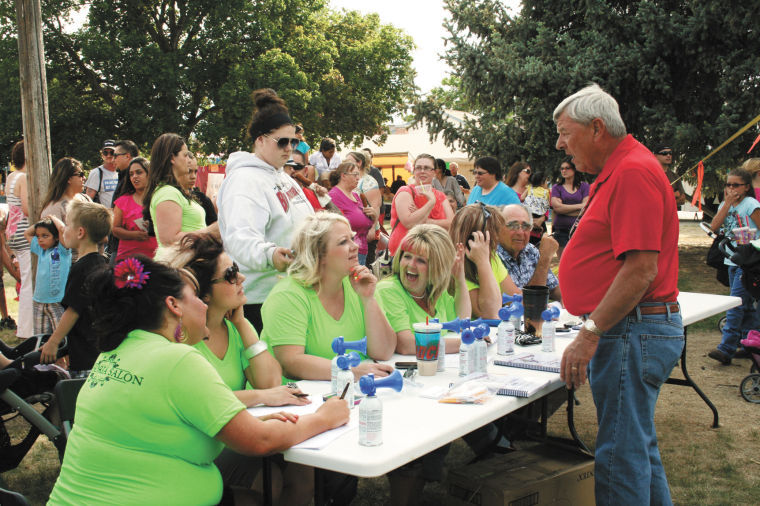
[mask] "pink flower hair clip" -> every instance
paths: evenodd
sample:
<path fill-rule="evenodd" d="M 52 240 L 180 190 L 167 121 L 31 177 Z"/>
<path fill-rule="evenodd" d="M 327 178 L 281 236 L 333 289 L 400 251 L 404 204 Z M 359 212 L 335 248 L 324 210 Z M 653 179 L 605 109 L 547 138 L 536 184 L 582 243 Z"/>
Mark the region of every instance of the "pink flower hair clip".
<path fill-rule="evenodd" d="M 149 278 L 149 272 L 144 271 L 144 266 L 140 261 L 133 257 L 129 257 L 115 266 L 114 271 L 114 283 L 116 287 L 120 289 L 125 288 L 134 288 L 141 289 L 147 282 Z"/>

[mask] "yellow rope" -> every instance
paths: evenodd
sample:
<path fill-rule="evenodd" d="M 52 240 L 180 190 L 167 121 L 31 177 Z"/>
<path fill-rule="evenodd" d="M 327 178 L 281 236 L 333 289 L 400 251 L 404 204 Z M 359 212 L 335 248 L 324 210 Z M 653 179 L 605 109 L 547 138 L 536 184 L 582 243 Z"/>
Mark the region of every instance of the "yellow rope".
<path fill-rule="evenodd" d="M 704 158 L 699 161 L 704 162 L 734 140 L 743 133 L 757 123 L 760 122 L 760 115 L 758 115 L 729 138 L 719 146 L 712 151 Z M 671 185 L 675 184 L 677 182 L 685 176 L 697 168 L 700 162 L 697 163 L 672 182 Z"/>

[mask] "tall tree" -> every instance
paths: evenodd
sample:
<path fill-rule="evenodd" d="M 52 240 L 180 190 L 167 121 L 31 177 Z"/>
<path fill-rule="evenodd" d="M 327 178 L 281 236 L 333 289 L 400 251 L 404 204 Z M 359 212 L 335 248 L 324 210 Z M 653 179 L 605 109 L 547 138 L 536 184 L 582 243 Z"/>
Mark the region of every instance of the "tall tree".
<path fill-rule="evenodd" d="M 376 134 L 393 115 L 404 108 L 412 93 L 411 38 L 389 26 L 381 25 L 376 15 L 363 16 L 355 12 L 330 13 L 324 0 L 87 0 L 69 0 L 64 4 L 51 0 L 45 3 L 45 32 L 50 82 L 51 136 L 57 152 L 92 160 L 104 138 L 131 138 L 145 148 L 161 133 L 171 131 L 190 137 L 208 151 L 223 153 L 249 147 L 252 141 L 245 139 L 245 128 L 252 109 L 251 90 L 263 87 L 273 87 L 287 102 L 295 119 L 302 122 L 312 142 L 326 134 L 345 142 Z M 68 12 L 86 3 L 90 7 L 86 24 L 74 32 L 66 29 Z M 4 53 L 0 55 L 0 70 L 10 57 Z M 0 0 L 0 4 L 12 4 L 14 0 Z"/>
<path fill-rule="evenodd" d="M 556 130 L 551 117 L 554 108 L 562 99 L 593 80 L 617 98 L 628 131 L 650 147 L 664 140 L 674 146 L 678 168 L 683 172 L 760 112 L 760 40 L 757 36 L 758 2 L 721 2 L 713 0 L 698 2 L 671 0 L 638 1 L 574 0 L 525 0 L 519 17 L 512 18 L 498 0 L 445 0 L 450 14 L 447 60 L 460 80 L 457 90 L 478 117 L 461 126 L 447 123 L 441 113 L 442 101 L 435 94 L 415 106 L 416 119 L 428 121 L 449 143 L 460 142 L 471 155 L 490 154 L 498 156 L 506 165 L 522 158 L 543 169 L 556 170 L 561 154 L 555 151 Z M 716 189 L 724 169 L 738 164 L 756 132 L 756 128 L 707 162 L 707 183 Z"/>

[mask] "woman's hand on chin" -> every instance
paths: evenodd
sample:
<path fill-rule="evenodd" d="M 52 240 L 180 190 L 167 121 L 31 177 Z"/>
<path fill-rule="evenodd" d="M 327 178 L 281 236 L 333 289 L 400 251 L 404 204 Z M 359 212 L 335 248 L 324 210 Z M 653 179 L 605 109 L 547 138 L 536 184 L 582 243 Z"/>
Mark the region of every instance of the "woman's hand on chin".
<path fill-rule="evenodd" d="M 356 293 L 362 298 L 369 298 L 373 297 L 377 282 L 377 279 L 367 267 L 357 264 L 356 266 L 352 267 L 349 273 L 349 279 L 352 286 Z"/>

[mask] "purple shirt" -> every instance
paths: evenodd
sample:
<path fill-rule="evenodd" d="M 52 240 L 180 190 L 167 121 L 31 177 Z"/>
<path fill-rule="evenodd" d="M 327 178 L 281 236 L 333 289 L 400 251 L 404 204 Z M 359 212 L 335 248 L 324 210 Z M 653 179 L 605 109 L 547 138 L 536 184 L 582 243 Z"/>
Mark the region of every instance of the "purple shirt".
<path fill-rule="evenodd" d="M 367 254 L 368 250 L 367 234 L 374 222 L 364 214 L 362 201 L 360 197 L 356 192 L 351 192 L 356 202 L 348 198 L 341 189 L 335 186 L 329 192 L 332 201 L 341 211 L 350 224 L 352 231 L 355 232 L 354 242 L 358 245 L 360 254 Z"/>
<path fill-rule="evenodd" d="M 574 192 L 568 192 L 561 183 L 553 185 L 551 193 L 551 198 L 560 198 L 563 204 L 571 205 L 575 204 L 579 204 L 589 195 L 589 184 L 585 182 L 581 182 L 580 187 Z M 553 230 L 562 229 L 569 230 L 578 216 L 568 216 L 555 212 L 555 219 L 553 225 Z"/>

